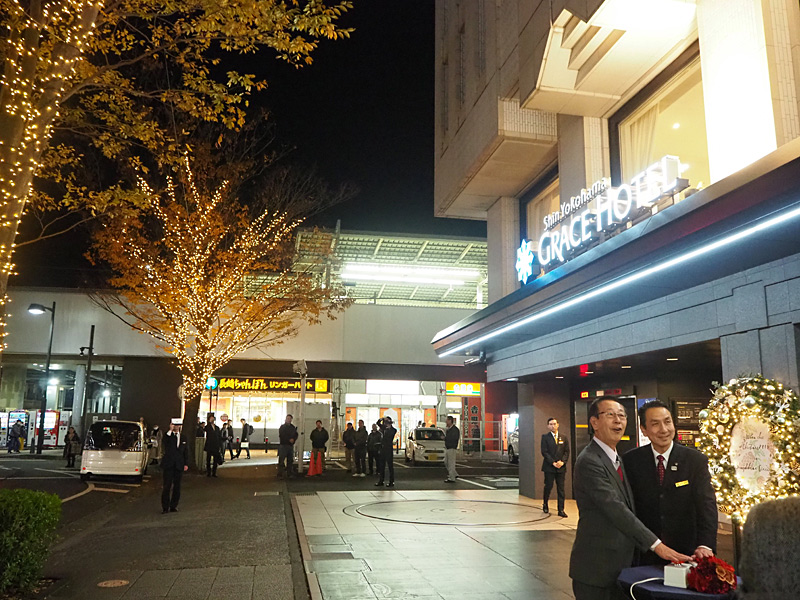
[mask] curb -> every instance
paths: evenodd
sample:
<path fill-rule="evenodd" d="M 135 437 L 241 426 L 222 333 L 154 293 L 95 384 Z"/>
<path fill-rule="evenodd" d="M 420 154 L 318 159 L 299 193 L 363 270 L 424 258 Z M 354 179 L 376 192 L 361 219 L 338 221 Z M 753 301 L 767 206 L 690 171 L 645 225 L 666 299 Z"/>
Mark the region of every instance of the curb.
<path fill-rule="evenodd" d="M 291 499 L 291 506 L 302 557 L 304 570 L 310 594 L 312 600 L 323 600 L 323 596 L 318 582 L 316 574 L 309 572 L 307 566 L 311 558 L 311 553 L 307 538 L 296 501 L 296 497 L 292 494 Z"/>

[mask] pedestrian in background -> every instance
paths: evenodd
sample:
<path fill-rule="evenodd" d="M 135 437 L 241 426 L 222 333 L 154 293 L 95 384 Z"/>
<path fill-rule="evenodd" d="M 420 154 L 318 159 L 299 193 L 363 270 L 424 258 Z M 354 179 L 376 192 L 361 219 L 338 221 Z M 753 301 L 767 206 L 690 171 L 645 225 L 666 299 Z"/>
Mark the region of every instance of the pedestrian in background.
<path fill-rule="evenodd" d="M 196 438 L 203 438 L 205 435 L 205 427 L 203 423 L 202 422 L 200 417 L 198 417 L 197 420 Z"/>
<path fill-rule="evenodd" d="M 554 482 L 556 483 L 558 516 L 566 519 L 565 506 L 565 483 L 566 463 L 569 457 L 570 451 L 568 439 L 558 433 L 559 424 L 556 418 L 550 417 L 547 423 L 549 433 L 543 434 L 541 441 L 541 451 L 543 458 L 543 463 L 541 469 L 544 473 L 543 512 L 549 513 L 548 501 Z"/>
<path fill-rule="evenodd" d="M 315 462 L 319 459 L 317 458 L 321 453 L 321 458 L 322 470 L 325 471 L 325 459 L 326 445 L 329 439 L 329 434 L 322 425 L 321 420 L 316 420 L 316 428 L 311 432 L 310 437 L 312 448 L 311 461 Z"/>
<path fill-rule="evenodd" d="M 24 434 L 24 425 L 22 421 L 18 419 L 11 428 L 8 434 L 7 445 L 7 449 L 9 454 L 13 452 L 16 453 L 20 453 L 21 446 L 20 441 Z"/>
<path fill-rule="evenodd" d="M 229 451 L 231 460 L 235 459 L 233 451 L 234 434 L 233 429 L 229 421 L 224 421 L 220 434 L 221 433 L 222 446 L 221 453 L 223 460 L 225 455 L 226 450 Z"/>
<path fill-rule="evenodd" d="M 372 430 L 369 434 L 367 444 L 368 454 L 369 474 L 372 475 L 380 472 L 380 458 L 379 460 L 382 444 L 382 435 L 378 428 L 377 424 L 373 423 L 372 426 Z"/>
<path fill-rule="evenodd" d="M 149 440 L 150 438 L 150 445 L 149 452 L 150 464 L 158 464 L 162 454 L 162 444 L 163 434 L 158 425 L 155 425 L 150 433 Z"/>
<path fill-rule="evenodd" d="M 364 424 L 364 420 L 358 420 L 358 428 L 355 433 L 355 472 L 353 476 L 362 478 L 366 476 L 366 450 L 369 435 Z"/>
<path fill-rule="evenodd" d="M 291 478 L 293 471 L 293 461 L 294 445 L 298 435 L 297 428 L 292 424 L 293 416 L 289 414 L 285 418 L 285 423 L 280 426 L 278 433 L 279 437 L 278 460 L 278 478 L 284 477 Z"/>
<path fill-rule="evenodd" d="M 216 473 L 218 465 L 223 462 L 220 455 L 221 447 L 220 429 L 215 424 L 215 417 L 212 415 L 208 415 L 205 431 L 206 435 L 204 449 L 206 452 L 206 473 L 208 477 L 217 477 Z"/>
<path fill-rule="evenodd" d="M 75 457 L 81 454 L 81 441 L 73 426 L 70 426 L 64 438 L 64 450 L 63 455 L 67 461 L 66 468 L 70 468 L 75 466 Z"/>
<path fill-rule="evenodd" d="M 447 472 L 447 477 L 444 481 L 448 483 L 454 483 L 458 475 L 456 471 L 456 452 L 460 437 L 460 430 L 455 424 L 455 419 L 449 415 L 446 419 L 445 448 L 445 464 Z"/>
<path fill-rule="evenodd" d="M 238 458 L 241 454 L 242 449 L 245 449 L 247 453 L 247 459 L 250 459 L 250 450 L 249 446 L 250 442 L 250 438 L 253 432 L 253 427 L 249 425 L 245 418 L 239 419 L 242 424 L 242 433 L 240 439 L 239 447 L 237 453 L 236 458 Z"/>
<path fill-rule="evenodd" d="M 342 441 L 345 447 L 345 460 L 348 474 L 353 472 L 353 457 L 355 446 L 355 431 L 352 423 L 348 422 L 345 430 L 342 435 Z"/>
<path fill-rule="evenodd" d="M 182 475 L 188 468 L 188 452 L 186 442 L 180 437 L 180 426 L 171 423 L 168 430 L 163 438 L 164 453 L 161 465 L 163 479 L 161 503 L 162 507 L 162 514 L 169 512 L 177 512 L 177 507 L 180 499 Z"/>
<path fill-rule="evenodd" d="M 389 480 L 386 487 L 394 487 L 394 464 L 393 459 L 394 441 L 397 431 L 393 426 L 393 422 L 390 416 L 378 420 L 378 425 L 382 432 L 382 442 L 379 465 L 380 473 L 380 479 L 375 486 L 383 486 L 385 478 L 387 468 L 389 472 Z"/>

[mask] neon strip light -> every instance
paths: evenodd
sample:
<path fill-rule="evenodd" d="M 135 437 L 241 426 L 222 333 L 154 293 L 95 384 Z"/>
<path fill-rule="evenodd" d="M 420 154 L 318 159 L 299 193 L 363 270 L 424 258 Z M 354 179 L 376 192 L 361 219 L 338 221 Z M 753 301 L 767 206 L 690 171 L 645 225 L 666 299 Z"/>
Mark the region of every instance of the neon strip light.
<path fill-rule="evenodd" d="M 396 275 L 398 276 L 358 273 L 343 272 L 341 276 L 342 280 L 349 281 L 356 281 L 363 280 L 368 281 L 405 283 L 451 286 L 461 286 L 465 285 L 465 281 L 456 279 L 439 279 L 428 277 Z"/>
<path fill-rule="evenodd" d="M 790 220 L 800 217 L 800 208 L 796 208 L 758 224 L 674 258 L 606 284 L 537 313 L 493 331 L 449 350 L 438 356 L 443 357 L 451 355 L 513 330 L 557 313 L 637 281 L 700 257 L 783 223 Z"/>

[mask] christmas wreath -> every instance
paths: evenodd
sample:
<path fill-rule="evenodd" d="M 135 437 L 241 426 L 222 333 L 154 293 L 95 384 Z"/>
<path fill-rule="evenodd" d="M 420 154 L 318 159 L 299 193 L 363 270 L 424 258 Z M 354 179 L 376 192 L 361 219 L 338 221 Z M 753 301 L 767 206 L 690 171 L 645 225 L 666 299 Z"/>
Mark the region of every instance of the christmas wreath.
<path fill-rule="evenodd" d="M 712 556 L 698 559 L 696 566 L 692 567 L 687 577 L 687 584 L 690 589 L 703 593 L 714 594 L 725 594 L 737 587 L 737 582 L 734 569 L 732 566 L 717 557 Z"/>
<path fill-rule="evenodd" d="M 717 496 L 719 510 L 730 515 L 734 522 L 743 522 L 752 506 L 765 500 L 800 494 L 800 401 L 795 393 L 778 382 L 759 375 L 734 378 L 724 385 L 714 382 L 713 396 L 707 408 L 699 413 L 701 434 L 699 448 L 708 458 L 712 481 Z"/>

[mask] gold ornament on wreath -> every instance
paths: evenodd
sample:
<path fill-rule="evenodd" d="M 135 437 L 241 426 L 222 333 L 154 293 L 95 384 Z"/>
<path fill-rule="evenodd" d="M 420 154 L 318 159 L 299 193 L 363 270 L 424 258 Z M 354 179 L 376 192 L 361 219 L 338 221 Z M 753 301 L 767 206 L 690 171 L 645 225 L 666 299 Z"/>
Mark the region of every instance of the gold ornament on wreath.
<path fill-rule="evenodd" d="M 778 382 L 758 375 L 734 378 L 724 385 L 714 382 L 713 396 L 707 408 L 700 412 L 700 450 L 706 454 L 720 510 L 731 516 L 734 522 L 743 522 L 752 507 L 762 501 L 800 494 L 800 401 L 795 393 Z"/>

